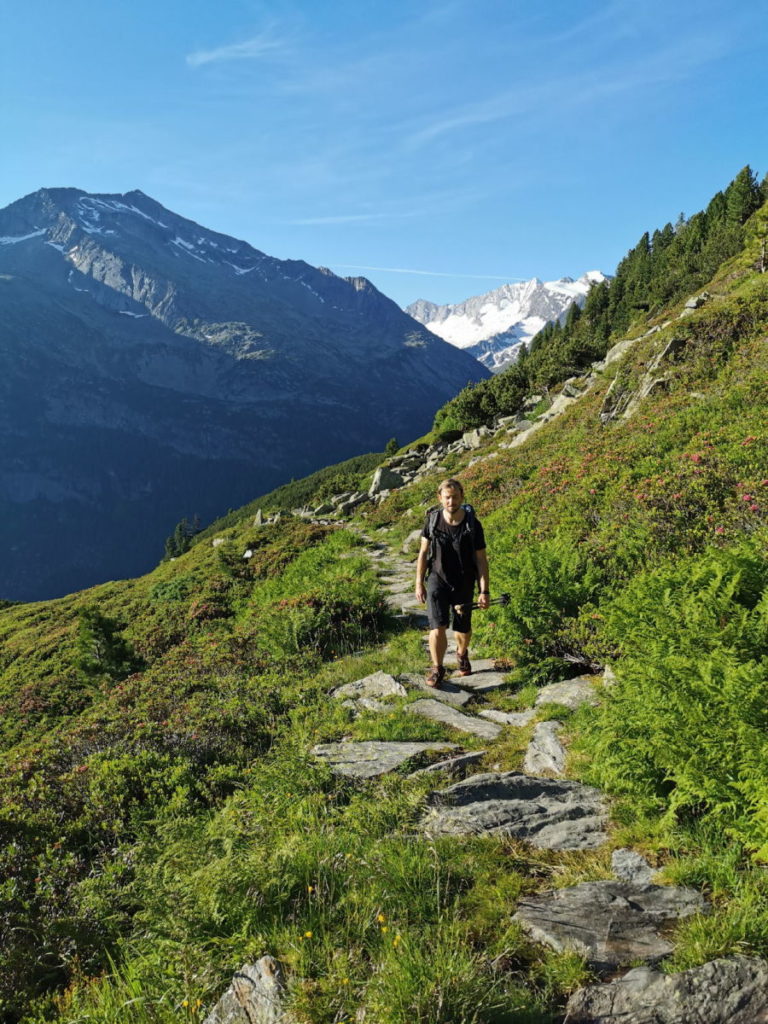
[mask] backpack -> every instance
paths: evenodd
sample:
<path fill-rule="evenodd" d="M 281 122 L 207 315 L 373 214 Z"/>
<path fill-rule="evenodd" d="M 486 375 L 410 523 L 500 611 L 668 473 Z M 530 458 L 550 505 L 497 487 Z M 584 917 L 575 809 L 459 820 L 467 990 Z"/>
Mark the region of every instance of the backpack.
<path fill-rule="evenodd" d="M 426 531 L 429 544 L 427 559 L 427 575 L 430 571 L 435 559 L 436 549 L 435 533 L 442 510 L 442 506 L 434 506 L 427 511 Z M 471 537 L 473 549 L 473 557 L 475 556 L 476 516 L 473 506 L 465 502 L 461 507 L 465 514 L 463 522 L 463 529 L 460 536 L 467 534 Z"/>

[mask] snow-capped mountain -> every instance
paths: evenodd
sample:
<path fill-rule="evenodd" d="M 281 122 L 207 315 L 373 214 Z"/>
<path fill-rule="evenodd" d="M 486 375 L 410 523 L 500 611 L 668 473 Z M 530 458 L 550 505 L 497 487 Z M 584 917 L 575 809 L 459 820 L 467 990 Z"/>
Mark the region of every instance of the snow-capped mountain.
<path fill-rule="evenodd" d="M 472 297 L 459 304 L 440 306 L 425 300 L 418 300 L 406 308 L 406 312 L 443 339 L 471 354 L 496 374 L 515 359 L 522 344 L 527 343 L 550 321 L 564 318 L 573 302 L 583 303 L 592 284 L 607 280 L 601 271 L 591 271 L 576 280 L 566 277 L 550 282 L 543 282 L 536 278 L 520 283 L 508 284 L 479 296 Z"/>
<path fill-rule="evenodd" d="M 277 260 L 239 240 L 207 229 L 168 210 L 140 191 L 101 196 L 67 188 L 41 189 L 0 211 L 0 543 L 4 553 L 0 597 L 28 600 L 54 596 L 107 579 L 145 572 L 161 555 L 163 539 L 183 516 L 198 514 L 205 521 L 263 494 L 277 485 L 360 452 L 382 450 L 389 437 L 418 437 L 429 428 L 435 411 L 470 381 L 486 378 L 489 371 L 415 322 L 364 278 L 343 278 L 299 260 Z"/>

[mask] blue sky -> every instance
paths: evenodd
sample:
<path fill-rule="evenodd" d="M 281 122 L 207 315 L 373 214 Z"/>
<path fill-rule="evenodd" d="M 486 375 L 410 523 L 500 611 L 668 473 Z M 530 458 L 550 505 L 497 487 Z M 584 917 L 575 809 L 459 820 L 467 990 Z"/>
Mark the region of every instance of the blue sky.
<path fill-rule="evenodd" d="M 362 273 L 402 305 L 420 297 L 454 303 L 517 278 L 576 276 L 592 268 L 610 272 L 643 231 L 700 208 L 748 162 L 762 176 L 768 169 L 768 22 L 759 4 L 710 0 L 521 3 L 516 0 L 388 0 L 218 0 L 111 0 L 0 0 L 0 139 L 0 207 L 44 185 L 68 185 L 102 193 L 141 189 L 176 212 L 249 242 L 270 255 L 324 265 L 344 275 Z"/>

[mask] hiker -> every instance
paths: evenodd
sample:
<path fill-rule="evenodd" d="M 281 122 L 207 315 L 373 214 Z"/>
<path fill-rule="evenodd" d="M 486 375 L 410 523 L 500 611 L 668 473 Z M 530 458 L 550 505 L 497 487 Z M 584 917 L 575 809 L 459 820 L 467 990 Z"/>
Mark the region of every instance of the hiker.
<path fill-rule="evenodd" d="M 440 507 L 429 511 L 422 534 L 420 551 L 417 559 L 415 594 L 419 602 L 426 602 L 430 627 L 429 648 L 432 662 L 426 681 L 429 686 L 439 687 L 445 677 L 443 662 L 447 646 L 446 630 L 453 609 L 453 627 L 456 639 L 458 674 L 462 676 L 472 674 L 468 651 L 471 634 L 471 618 L 475 581 L 479 582 L 478 607 L 486 609 L 490 601 L 488 564 L 483 529 L 471 506 L 464 503 L 463 485 L 456 478 L 441 481 L 437 491 Z"/>

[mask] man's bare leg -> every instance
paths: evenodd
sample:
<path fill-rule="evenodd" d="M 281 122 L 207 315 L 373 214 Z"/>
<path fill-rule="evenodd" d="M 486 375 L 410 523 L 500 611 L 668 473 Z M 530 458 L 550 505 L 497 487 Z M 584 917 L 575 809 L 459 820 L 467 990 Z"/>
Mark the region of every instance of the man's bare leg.
<path fill-rule="evenodd" d="M 438 667 L 442 667 L 447 647 L 446 627 L 438 627 L 430 631 L 429 638 L 429 647 L 432 664 Z"/>
<path fill-rule="evenodd" d="M 456 632 L 455 635 L 456 641 L 457 655 L 462 655 L 467 654 L 471 637 L 471 632 L 463 633 Z"/>

